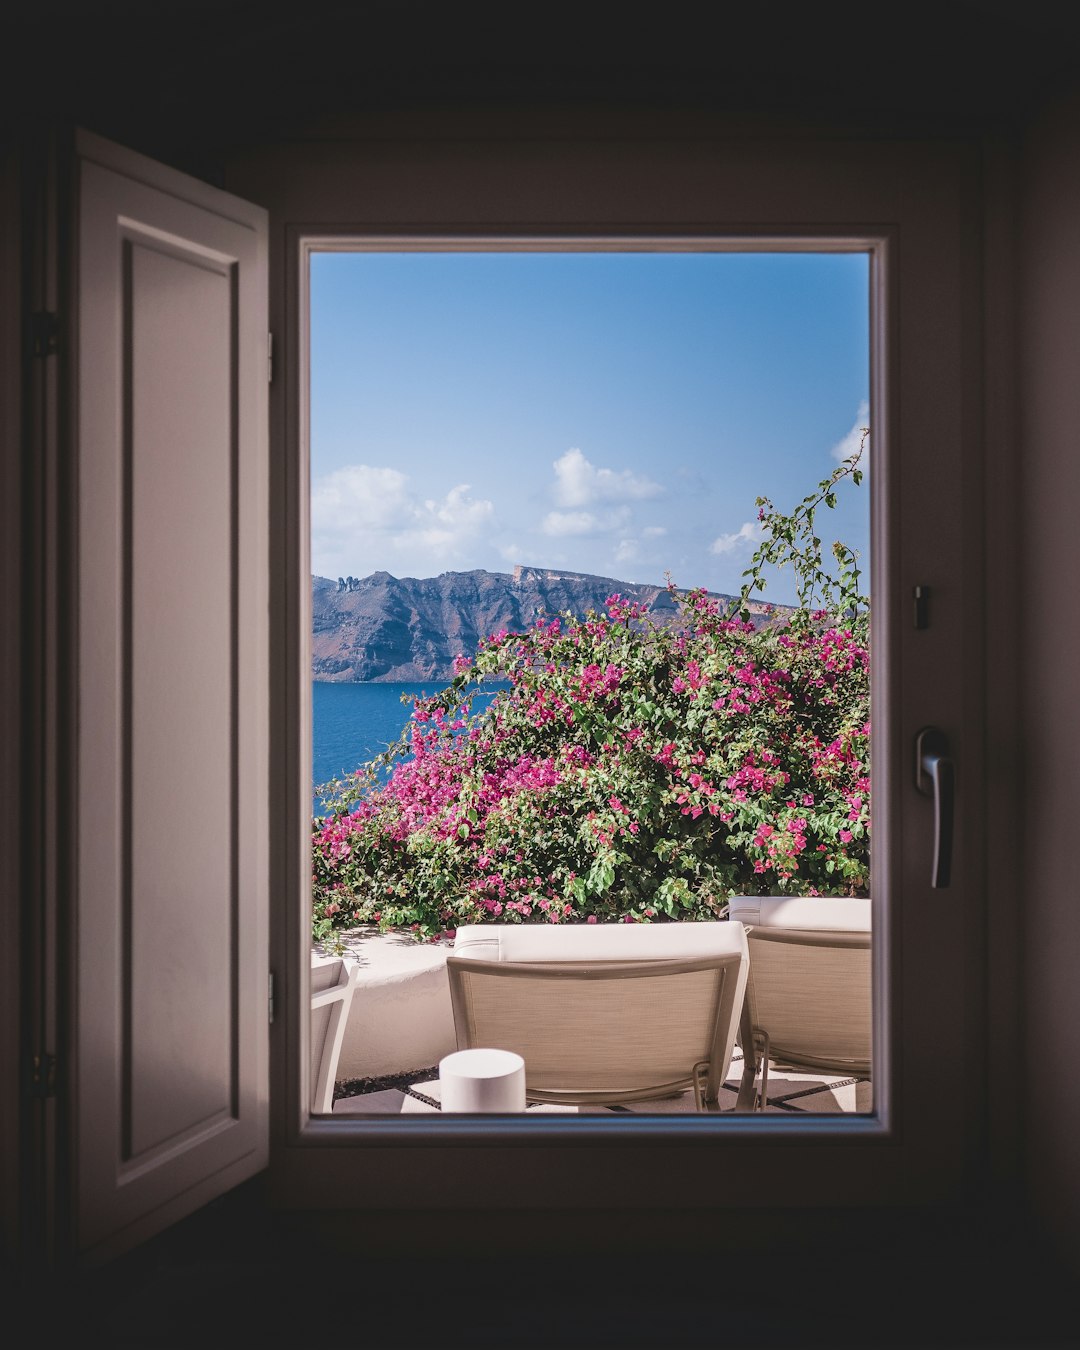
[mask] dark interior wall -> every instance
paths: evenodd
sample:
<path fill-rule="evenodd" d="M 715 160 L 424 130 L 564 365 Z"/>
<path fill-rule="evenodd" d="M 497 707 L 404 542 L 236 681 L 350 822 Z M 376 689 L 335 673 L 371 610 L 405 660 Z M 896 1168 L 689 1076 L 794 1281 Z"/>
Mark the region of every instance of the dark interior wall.
<path fill-rule="evenodd" d="M 1026 1080 L 1026 1137 L 1024 1155 L 1031 1203 L 1076 1270 L 1080 1267 L 1080 1153 L 1076 1141 L 1080 1110 L 1080 1076 L 1061 1067 L 1080 1064 L 1080 887 L 1077 882 L 1076 821 L 1080 735 L 1076 672 L 1080 664 L 1080 581 L 1076 558 L 1077 519 L 1080 514 L 1080 174 L 1080 98 L 1050 110 L 1031 130 L 1025 147 L 1022 210 L 1019 389 L 1021 412 L 1019 526 L 1023 550 L 1021 626 L 1025 811 L 1013 838 L 1023 863 L 1014 930 L 1025 948 L 1024 993 Z"/>
<path fill-rule="evenodd" d="M 767 132 L 776 123 L 851 133 L 938 135 L 1000 130 L 1074 76 L 1080 55 L 1080 25 L 1068 5 L 1041 0 L 913 0 L 869 9 L 861 0 L 831 0 L 827 6 L 780 0 L 764 5 L 672 0 L 661 13 L 598 0 L 555 0 L 527 16 L 493 0 L 453 7 L 427 0 L 190 0 L 181 7 L 154 6 L 142 0 L 10 0 L 0 15 L 0 47 L 11 56 L 0 91 L 0 123 L 33 127 L 48 118 L 72 121 L 200 175 L 214 178 L 223 156 L 262 142 L 292 137 L 330 118 L 387 116 L 393 120 L 468 105 L 497 124 L 508 109 L 542 107 L 637 119 L 681 113 L 722 115 L 739 131 Z"/>
<path fill-rule="evenodd" d="M 0 814 L 0 1080 L 5 1086 L 0 1093 L 0 1188 L 4 1251 L 13 1252 L 17 1245 L 19 1134 L 18 1058 L 19 1054 L 19 916 L 16 898 L 19 894 L 20 822 L 18 806 L 21 775 L 19 697 L 20 669 L 18 644 L 6 638 L 0 645 L 0 800 L 8 804 Z M 0 632 L 6 635 L 18 630 L 22 584 L 21 529 L 22 469 L 20 450 L 20 205 L 18 159 L 11 151 L 0 156 Z"/>
<path fill-rule="evenodd" d="M 1080 1121 L 1080 1081 L 1055 1069 L 1080 1060 L 1080 906 L 1076 902 L 1073 806 L 1078 728 L 1068 672 L 1080 658 L 1080 604 L 1071 553 L 1080 498 L 1080 175 L 1080 108 L 1061 105 L 1024 129 L 1050 91 L 1077 81 L 1080 46 L 1053 6 L 963 3 L 911 4 L 880 24 L 892 58 L 882 64 L 862 5 L 833 4 L 827 20 L 807 5 L 748 7 L 705 30 L 698 15 L 669 11 L 663 30 L 617 24 L 609 11 L 577 22 L 568 10 L 546 9 L 526 36 L 474 7 L 468 17 L 446 6 L 315 3 L 294 14 L 282 5 L 192 3 L 168 42 L 142 3 L 68 4 L 40 1 L 3 21 L 19 69 L 0 94 L 4 132 L 33 127 L 47 110 L 217 182 L 231 160 L 277 140 L 302 139 L 318 127 L 348 125 L 351 134 L 392 137 L 409 125 L 438 123 L 443 107 L 499 136 L 541 125 L 557 135 L 579 135 L 587 124 L 701 134 L 707 122 L 730 135 L 808 134 L 906 136 L 1021 135 L 1017 198 L 1023 221 L 1018 270 L 1021 438 L 1011 451 L 1023 489 L 1016 520 L 1025 562 L 1020 594 L 1040 601 L 1022 606 L 1026 800 L 1011 851 L 1022 859 L 1010 934 L 1026 948 L 1022 996 L 1027 1084 L 1022 1164 L 1035 1210 L 1080 1271 L 1080 1153 L 1073 1144 Z M 9 351 L 19 342 L 4 295 L 4 433 L 18 409 Z M 1008 1064 L 991 1083 L 991 1092 L 1012 1092 L 1017 1078 Z M 12 953 L 10 903 L 0 917 L 5 952 Z M 6 780 L 18 791 L 17 771 L 4 760 Z"/>

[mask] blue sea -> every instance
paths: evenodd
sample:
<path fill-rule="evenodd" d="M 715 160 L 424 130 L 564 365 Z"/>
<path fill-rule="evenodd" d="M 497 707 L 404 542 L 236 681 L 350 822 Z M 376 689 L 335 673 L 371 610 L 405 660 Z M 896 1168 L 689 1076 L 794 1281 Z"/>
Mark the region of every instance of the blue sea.
<path fill-rule="evenodd" d="M 437 693 L 446 686 L 441 683 L 340 683 L 312 682 L 313 728 L 313 789 L 352 772 L 385 750 L 396 741 L 411 717 L 413 697 Z M 475 696 L 472 707 L 474 714 L 486 706 L 504 684 L 500 683 Z M 313 814 L 321 814 L 320 798 L 313 794 Z"/>

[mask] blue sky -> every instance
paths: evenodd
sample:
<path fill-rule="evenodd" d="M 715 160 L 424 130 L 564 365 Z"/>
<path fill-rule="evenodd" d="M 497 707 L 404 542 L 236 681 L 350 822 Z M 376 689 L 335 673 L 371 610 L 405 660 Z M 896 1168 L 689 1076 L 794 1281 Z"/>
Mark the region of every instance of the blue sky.
<path fill-rule="evenodd" d="M 313 256 L 311 276 L 312 571 L 321 576 L 363 576 L 381 568 L 397 576 L 429 576 L 477 568 L 508 573 L 518 562 L 660 584 L 668 570 L 677 584 L 737 594 L 757 538 L 755 497 L 765 495 L 787 510 L 831 471 L 868 422 L 868 263 L 866 254 L 516 253 L 324 253 Z M 841 537 L 869 562 L 867 481 L 819 519 L 825 544 Z M 781 602 L 794 598 L 789 579 L 772 579 L 767 597 Z"/>

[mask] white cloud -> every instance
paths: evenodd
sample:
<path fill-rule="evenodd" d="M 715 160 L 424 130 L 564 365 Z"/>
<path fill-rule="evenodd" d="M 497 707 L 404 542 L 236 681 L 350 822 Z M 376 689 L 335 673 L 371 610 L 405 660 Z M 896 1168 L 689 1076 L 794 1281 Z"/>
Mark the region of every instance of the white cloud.
<path fill-rule="evenodd" d="M 316 574 L 334 576 L 354 573 L 364 575 L 378 567 L 418 572 L 423 568 L 444 568 L 459 560 L 478 538 L 489 533 L 495 509 L 491 500 L 472 498 L 470 484 L 456 484 L 442 499 L 421 499 L 412 492 L 406 474 L 390 467 L 351 465 L 331 472 L 312 486 L 312 568 Z"/>
<path fill-rule="evenodd" d="M 493 504 L 487 499 L 469 499 L 471 485 L 459 484 L 452 488 L 442 501 L 427 499 L 415 511 L 417 526 L 399 533 L 394 540 L 395 545 L 426 551 L 445 562 L 453 560 L 461 544 L 476 537 L 494 514 Z"/>
<path fill-rule="evenodd" d="M 656 542 L 668 534 L 667 528 L 659 525 L 651 525 L 643 528 L 637 538 L 629 535 L 620 538 L 613 555 L 615 563 L 640 562 L 646 560 L 657 561 Z M 623 508 L 628 512 L 630 508 Z"/>
<path fill-rule="evenodd" d="M 375 467 L 362 464 L 343 467 L 322 478 L 313 486 L 311 500 L 312 531 L 314 535 L 375 528 L 390 528 L 407 524 L 415 509 L 409 499 L 406 474 L 388 467 Z"/>
<path fill-rule="evenodd" d="M 627 470 L 616 471 L 608 468 L 597 468 L 583 454 L 580 449 L 572 448 L 552 464 L 556 473 L 555 500 L 559 506 L 571 508 L 585 507 L 596 502 L 639 500 L 654 497 L 663 491 L 661 485 Z"/>
<path fill-rule="evenodd" d="M 638 558 L 640 553 L 638 542 L 631 538 L 625 538 L 620 540 L 615 550 L 614 557 L 617 563 L 635 562 Z"/>
<path fill-rule="evenodd" d="M 756 522 L 744 522 L 736 532 L 724 534 L 716 538 L 709 547 L 709 553 L 720 555 L 731 553 L 737 549 L 757 543 L 761 535 L 761 525 Z"/>
<path fill-rule="evenodd" d="M 588 536 L 608 533 L 624 529 L 630 520 L 630 508 L 623 506 L 605 512 L 577 511 L 551 511 L 543 518 L 540 528 L 544 534 L 555 537 L 572 536 Z"/>
<path fill-rule="evenodd" d="M 596 516 L 587 511 L 567 512 L 551 511 L 542 520 L 541 528 L 544 533 L 552 536 L 585 535 L 594 533 L 598 528 L 598 521 Z"/>
<path fill-rule="evenodd" d="M 494 512 L 493 502 L 486 499 L 470 499 L 471 484 L 460 484 L 453 487 L 441 503 L 431 500 L 424 501 L 424 509 L 433 517 L 456 531 L 477 529 L 491 518 Z"/>
<path fill-rule="evenodd" d="M 858 451 L 861 442 L 863 429 L 868 426 L 869 406 L 867 400 L 862 400 L 859 405 L 854 424 L 844 437 L 832 447 L 831 455 L 836 461 L 841 462 Z M 860 467 L 866 468 L 865 459 Z M 869 437 L 867 437 L 867 450 L 869 446 Z"/>

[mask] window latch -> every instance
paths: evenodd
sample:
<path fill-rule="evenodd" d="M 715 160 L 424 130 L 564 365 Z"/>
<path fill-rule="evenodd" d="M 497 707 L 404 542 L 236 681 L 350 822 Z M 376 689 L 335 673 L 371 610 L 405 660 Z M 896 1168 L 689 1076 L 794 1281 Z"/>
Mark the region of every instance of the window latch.
<path fill-rule="evenodd" d="M 935 829 L 931 884 L 932 888 L 947 888 L 950 880 L 954 826 L 955 769 L 945 734 L 935 727 L 924 727 L 916 736 L 915 785 L 920 793 L 933 797 Z"/>

